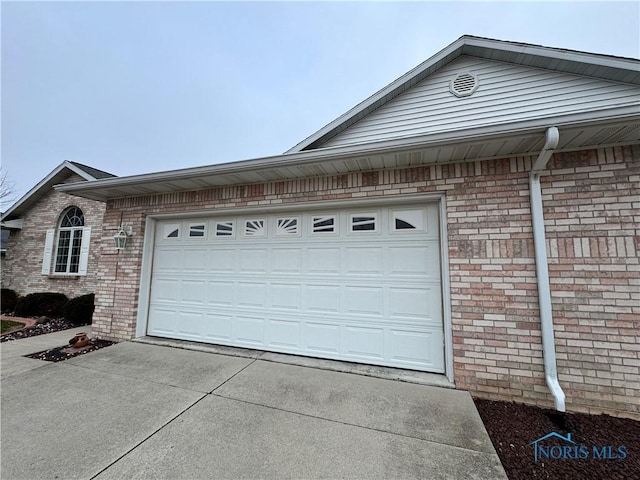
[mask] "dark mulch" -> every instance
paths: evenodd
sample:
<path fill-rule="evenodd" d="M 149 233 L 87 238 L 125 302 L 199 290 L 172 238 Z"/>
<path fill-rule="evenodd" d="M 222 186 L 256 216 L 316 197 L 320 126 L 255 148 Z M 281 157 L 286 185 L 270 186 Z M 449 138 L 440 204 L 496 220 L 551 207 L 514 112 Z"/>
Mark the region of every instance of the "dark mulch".
<path fill-rule="evenodd" d="M 74 325 L 63 318 L 58 319 L 48 319 L 29 327 L 13 332 L 5 334 L 0 337 L 0 342 L 5 342 L 39 335 L 46 334 L 77 327 L 79 325 Z"/>
<path fill-rule="evenodd" d="M 553 479 L 609 480 L 622 479 L 640 479 L 640 421 L 614 417 L 607 415 L 592 415 L 576 413 L 559 414 L 552 410 L 514 403 L 474 399 L 478 410 L 500 459 L 510 480 Z M 534 446 L 529 443 L 554 431 L 566 438 L 569 433 L 574 444 L 553 437 L 538 443 L 545 447 L 558 446 L 554 449 L 546 448 L 553 458 L 541 458 L 534 462 Z M 618 447 L 625 446 L 626 458 L 595 458 L 594 445 L 601 454 L 603 446 L 613 446 L 604 450 L 610 457 L 624 457 Z M 561 458 L 564 454 L 578 458 Z"/>
<path fill-rule="evenodd" d="M 83 347 L 77 348 L 67 345 L 35 353 L 27 356 L 27 357 L 46 361 L 55 362 L 63 361 L 76 356 L 81 355 L 103 348 L 113 345 L 115 342 L 97 339 L 90 339 L 89 344 Z"/>
<path fill-rule="evenodd" d="M 26 357 L 53 362 L 58 362 L 94 351 L 114 344 L 115 342 L 97 339 L 90 339 L 89 344 L 83 347 L 77 348 L 67 345 L 35 353 Z M 58 319 L 51 319 L 41 318 L 37 324 L 17 331 L 5 334 L 0 337 L 0 341 L 3 342 L 56 332 L 78 327 L 78 325 L 74 325 L 62 318 Z"/>

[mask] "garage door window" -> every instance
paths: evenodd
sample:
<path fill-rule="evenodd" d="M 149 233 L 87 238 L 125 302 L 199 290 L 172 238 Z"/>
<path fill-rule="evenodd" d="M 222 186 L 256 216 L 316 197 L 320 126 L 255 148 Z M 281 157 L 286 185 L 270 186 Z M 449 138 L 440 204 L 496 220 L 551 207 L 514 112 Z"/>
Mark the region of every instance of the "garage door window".
<path fill-rule="evenodd" d="M 265 226 L 265 219 L 256 219 L 254 220 L 246 220 L 244 226 L 244 235 L 248 237 L 264 237 L 266 233 Z"/>
<path fill-rule="evenodd" d="M 234 237 L 234 221 L 217 221 L 215 229 L 216 227 L 215 233 L 216 237 Z"/>
<path fill-rule="evenodd" d="M 351 232 L 373 232 L 377 231 L 377 214 L 353 214 L 350 216 L 351 222 Z"/>
<path fill-rule="evenodd" d="M 189 227 L 189 237 L 194 238 L 204 238 L 206 230 L 205 229 L 205 225 L 203 224 L 190 224 Z"/>
<path fill-rule="evenodd" d="M 312 233 L 337 233 L 336 216 L 334 215 L 328 215 L 326 216 L 314 216 L 312 219 L 313 226 Z"/>
<path fill-rule="evenodd" d="M 281 236 L 285 236 L 298 235 L 299 231 L 299 217 L 287 217 L 285 218 L 278 218 L 276 224 L 276 235 Z"/>
<path fill-rule="evenodd" d="M 424 217 L 424 211 L 421 209 L 409 210 L 392 211 L 392 227 L 393 231 L 409 231 L 411 230 L 424 231 L 424 226 L 425 222 Z"/>
<path fill-rule="evenodd" d="M 165 224 L 163 231 L 165 240 L 166 239 L 179 239 L 180 237 L 180 225 L 178 224 L 168 224 L 166 226 Z"/>

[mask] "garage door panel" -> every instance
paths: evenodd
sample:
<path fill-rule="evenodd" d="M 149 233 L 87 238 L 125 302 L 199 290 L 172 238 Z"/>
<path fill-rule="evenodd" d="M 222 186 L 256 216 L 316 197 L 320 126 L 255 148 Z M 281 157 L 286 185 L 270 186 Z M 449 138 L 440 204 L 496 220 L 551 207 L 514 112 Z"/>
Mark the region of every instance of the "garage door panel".
<path fill-rule="evenodd" d="M 390 360 L 399 366 L 404 366 L 408 368 L 427 367 L 432 371 L 440 373 L 444 372 L 444 361 L 441 354 L 443 341 L 443 335 L 441 331 L 435 330 L 425 330 L 421 331 L 397 329 L 390 329 L 389 336 Z"/>
<path fill-rule="evenodd" d="M 209 259 L 210 257 L 209 268 L 210 273 L 235 273 L 235 264 L 236 250 L 229 248 L 217 248 L 215 249 L 210 249 Z"/>
<path fill-rule="evenodd" d="M 349 286 L 345 288 L 346 308 L 346 312 L 354 314 L 362 314 L 379 316 L 383 316 L 383 300 L 384 296 L 382 287 L 363 287 Z"/>
<path fill-rule="evenodd" d="M 267 248 L 262 248 L 258 249 L 239 249 L 239 273 L 244 274 L 248 273 L 253 274 L 267 274 L 267 264 L 268 252 Z"/>
<path fill-rule="evenodd" d="M 340 328 L 339 324 L 312 322 L 306 322 L 305 327 L 305 350 L 319 354 L 325 354 L 334 355 L 339 353 L 339 334 Z"/>
<path fill-rule="evenodd" d="M 265 319 L 261 317 L 237 316 L 234 323 L 234 338 L 239 344 L 247 346 L 262 347 L 265 345 L 264 338 L 264 329 Z"/>
<path fill-rule="evenodd" d="M 280 347 L 291 351 L 298 352 L 300 349 L 301 326 L 299 321 L 274 318 L 269 320 L 266 330 L 267 342 L 267 347 Z"/>
<path fill-rule="evenodd" d="M 207 302 L 207 284 L 206 280 L 193 280 L 185 279 L 181 281 L 180 290 L 182 293 L 180 301 L 184 303 L 189 304 L 205 305 Z"/>
<path fill-rule="evenodd" d="M 233 319 L 232 315 L 228 314 L 206 313 L 204 318 L 203 327 L 203 335 L 205 339 L 217 341 L 228 344 L 233 340 Z"/>
<path fill-rule="evenodd" d="M 389 265 L 388 274 L 392 276 L 415 276 L 429 278 L 434 278 L 437 282 L 439 279 L 439 253 L 437 244 L 433 245 L 426 244 L 422 246 L 413 246 L 409 245 L 403 246 L 389 246 Z"/>
<path fill-rule="evenodd" d="M 154 259 L 154 271 L 158 273 L 171 273 L 180 272 L 182 264 L 182 249 L 177 247 L 171 248 L 164 247 L 156 252 Z"/>
<path fill-rule="evenodd" d="M 263 309 L 266 307 L 266 286 L 264 283 L 254 282 L 238 282 L 236 287 L 238 299 L 237 304 L 240 307 L 257 307 Z"/>
<path fill-rule="evenodd" d="M 311 313 L 313 312 L 340 313 L 340 287 L 335 285 L 307 285 L 304 288 L 305 290 L 306 310 Z"/>
<path fill-rule="evenodd" d="M 389 288 L 389 293 L 390 317 L 401 319 L 423 319 L 425 324 L 429 324 L 433 323 L 437 326 L 441 326 L 441 299 L 439 286 L 421 288 L 399 287 L 394 286 Z"/>
<path fill-rule="evenodd" d="M 275 283 L 270 286 L 270 291 L 271 307 L 275 309 L 279 309 L 299 311 L 301 310 L 302 297 L 302 286 L 298 284 L 281 284 Z"/>
<path fill-rule="evenodd" d="M 302 272 L 302 249 L 300 248 L 274 248 L 271 250 L 272 268 L 272 273 L 279 274 L 295 274 L 300 275 Z"/>
<path fill-rule="evenodd" d="M 410 205 L 406 208 L 346 209 L 332 212 L 250 216 L 243 215 L 158 222 L 151 282 L 148 334 L 153 335 L 366 363 L 441 372 L 444 362 L 438 209 L 432 205 Z M 205 225 L 204 235 L 190 235 L 193 226 Z M 354 229 L 353 219 L 363 220 Z M 221 221 L 227 229 L 217 230 Z"/>
<path fill-rule="evenodd" d="M 382 275 L 384 269 L 383 262 L 383 247 L 371 248 L 367 248 L 361 245 L 357 246 L 345 247 L 346 268 L 344 273 L 347 275 L 361 275 L 374 276 L 378 277 Z"/>
<path fill-rule="evenodd" d="M 199 312 L 189 311 L 181 311 L 178 313 L 177 332 L 183 339 L 196 340 L 201 338 L 203 333 L 202 323 L 203 325 L 203 314 Z"/>
<path fill-rule="evenodd" d="M 197 248 L 183 251 L 182 260 L 182 271 L 186 273 L 201 273 L 206 272 L 208 254 L 208 250 L 204 248 Z"/>
<path fill-rule="evenodd" d="M 157 277 L 154 282 L 153 288 L 151 290 L 150 298 L 152 302 L 168 302 L 172 304 L 177 304 L 180 290 L 180 283 L 178 279 L 170 279 Z"/>
<path fill-rule="evenodd" d="M 165 336 L 170 336 L 176 333 L 176 319 L 178 315 L 178 311 L 175 309 L 156 307 L 152 307 L 150 310 L 150 317 L 154 320 L 149 326 L 149 333 L 154 335 Z"/>
<path fill-rule="evenodd" d="M 235 282 L 231 281 L 209 281 L 207 289 L 207 303 L 211 306 L 215 307 L 218 306 L 222 307 L 233 306 L 234 300 Z"/>
<path fill-rule="evenodd" d="M 344 329 L 344 353 L 346 357 L 350 357 L 354 359 L 368 361 L 377 361 L 379 362 L 384 360 L 384 328 L 376 328 L 353 326 L 347 325 Z"/>
<path fill-rule="evenodd" d="M 340 275 L 340 248 L 314 248 L 316 247 L 306 249 L 307 268 L 306 272 L 313 274 L 331 274 Z"/>

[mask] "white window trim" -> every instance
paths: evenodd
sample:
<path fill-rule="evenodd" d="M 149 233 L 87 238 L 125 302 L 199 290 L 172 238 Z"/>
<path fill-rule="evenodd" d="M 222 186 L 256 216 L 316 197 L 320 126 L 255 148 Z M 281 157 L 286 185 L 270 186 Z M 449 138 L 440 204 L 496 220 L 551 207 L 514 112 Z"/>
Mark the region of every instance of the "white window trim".
<path fill-rule="evenodd" d="M 66 276 L 68 277 L 79 276 L 86 276 L 88 271 L 89 252 L 90 248 L 91 231 L 91 227 L 71 227 L 73 228 L 55 229 L 48 229 L 46 232 L 42 266 L 42 275 Z M 82 235 L 80 249 L 80 255 L 78 268 L 78 272 L 56 272 L 55 269 L 59 239 L 59 234 L 61 230 L 69 231 L 82 230 Z M 70 254 L 67 263 L 67 269 L 71 258 Z"/>

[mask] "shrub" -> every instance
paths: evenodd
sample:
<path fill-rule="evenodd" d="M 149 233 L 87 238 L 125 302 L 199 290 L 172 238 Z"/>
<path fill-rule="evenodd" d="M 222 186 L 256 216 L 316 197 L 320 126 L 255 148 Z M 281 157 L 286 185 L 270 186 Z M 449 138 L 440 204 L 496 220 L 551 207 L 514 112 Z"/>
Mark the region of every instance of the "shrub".
<path fill-rule="evenodd" d="M 63 314 L 64 318 L 74 325 L 77 326 L 91 324 L 94 310 L 94 300 L 95 296 L 92 292 L 91 294 L 83 295 L 72 299 L 67 302 L 63 309 Z"/>
<path fill-rule="evenodd" d="M 13 312 L 16 306 L 17 300 L 18 302 L 18 297 L 17 293 L 13 290 L 5 288 L 1 289 L 0 297 L 1 311 L 4 313 L 8 313 Z"/>
<path fill-rule="evenodd" d="M 16 304 L 15 311 L 16 316 L 30 317 L 37 316 L 44 316 L 52 318 L 59 318 L 62 314 L 62 308 L 69 301 L 65 294 L 58 293 L 33 293 L 19 299 Z"/>

